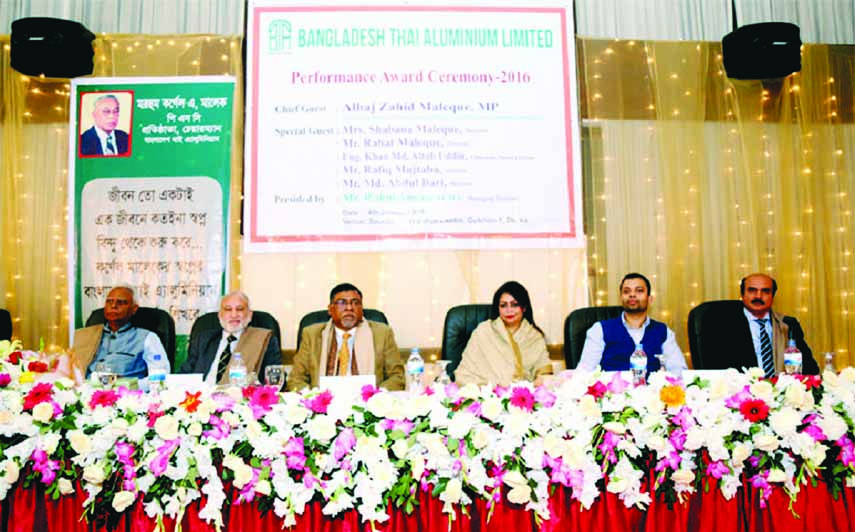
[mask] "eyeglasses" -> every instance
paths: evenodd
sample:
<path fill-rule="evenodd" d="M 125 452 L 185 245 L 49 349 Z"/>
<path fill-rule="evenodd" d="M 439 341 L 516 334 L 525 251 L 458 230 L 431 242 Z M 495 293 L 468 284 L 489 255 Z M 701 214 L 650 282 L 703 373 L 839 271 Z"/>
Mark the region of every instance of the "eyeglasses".
<path fill-rule="evenodd" d="M 348 300 L 342 299 L 336 299 L 333 303 L 339 310 L 343 310 L 349 305 L 354 308 L 358 308 L 362 306 L 362 301 L 358 299 L 352 299 Z"/>

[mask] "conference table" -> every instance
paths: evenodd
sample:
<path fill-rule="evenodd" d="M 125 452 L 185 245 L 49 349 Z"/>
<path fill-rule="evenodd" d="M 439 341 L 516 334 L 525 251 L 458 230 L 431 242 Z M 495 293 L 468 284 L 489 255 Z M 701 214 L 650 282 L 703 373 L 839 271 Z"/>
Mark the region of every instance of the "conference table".
<path fill-rule="evenodd" d="M 855 470 L 851 408 L 855 407 L 855 369 L 823 379 L 783 377 L 769 381 L 755 374 L 725 373 L 720 379 L 684 381 L 674 376 L 653 376 L 647 386 L 633 387 L 616 376 L 577 373 L 545 388 L 519 382 L 507 387 L 434 387 L 419 395 L 387 392 L 368 386 L 352 395 L 322 389 L 284 394 L 263 386 L 214 391 L 167 390 L 155 396 L 127 390 L 67 389 L 53 382 L 0 389 L 0 406 L 8 410 L 16 393 L 23 408 L 17 417 L 3 417 L 0 465 L 17 456 L 21 468 L 2 502 L 3 531 L 175 530 L 422 531 L 468 530 L 617 531 L 848 531 L 855 520 Z M 737 448 L 751 443 L 753 451 L 746 458 Z M 714 436 L 723 426 L 734 432 Z M 774 446 L 761 438 L 773 434 Z M 89 515 L 82 519 L 89 495 Z M 796 425 L 786 425 L 795 412 Z"/>

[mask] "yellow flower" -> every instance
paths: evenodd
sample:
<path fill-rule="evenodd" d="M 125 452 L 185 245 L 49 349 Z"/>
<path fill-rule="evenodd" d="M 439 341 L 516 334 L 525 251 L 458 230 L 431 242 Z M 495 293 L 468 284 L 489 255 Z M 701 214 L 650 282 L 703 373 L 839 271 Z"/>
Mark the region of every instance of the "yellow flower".
<path fill-rule="evenodd" d="M 34 373 L 29 371 L 25 371 L 20 374 L 19 381 L 20 384 L 30 383 L 34 382 Z"/>
<path fill-rule="evenodd" d="M 662 402 L 669 407 L 677 407 L 682 406 L 685 402 L 685 392 L 682 387 L 675 385 L 665 385 L 660 391 L 659 395 Z"/>

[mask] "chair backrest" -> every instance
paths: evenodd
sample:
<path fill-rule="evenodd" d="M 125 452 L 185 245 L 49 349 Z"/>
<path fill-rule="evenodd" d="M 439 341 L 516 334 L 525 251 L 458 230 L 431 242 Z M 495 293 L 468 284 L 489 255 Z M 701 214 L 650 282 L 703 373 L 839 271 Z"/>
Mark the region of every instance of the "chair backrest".
<path fill-rule="evenodd" d="M 564 355 L 567 369 L 575 369 L 580 360 L 586 336 L 587 330 L 596 322 L 620 316 L 623 309 L 619 306 L 605 306 L 603 307 L 586 307 L 577 309 L 569 314 L 564 323 Z"/>
<path fill-rule="evenodd" d="M 698 369 L 707 369 L 705 362 L 705 352 L 704 348 L 710 338 L 722 334 L 720 323 L 721 316 L 730 316 L 739 315 L 743 306 L 742 300 L 716 300 L 702 303 L 691 310 L 688 315 L 688 336 L 693 368 Z"/>
<path fill-rule="evenodd" d="M 264 311 L 257 310 L 253 310 L 249 326 L 271 330 L 279 343 L 281 349 L 281 331 L 278 321 L 270 314 Z M 216 329 L 221 327 L 218 316 L 218 312 L 209 312 L 198 317 L 192 325 L 189 340 L 189 344 L 193 342 L 199 332 L 203 330 Z"/>
<path fill-rule="evenodd" d="M 175 323 L 173 318 L 167 311 L 157 308 L 140 306 L 131 319 L 131 323 L 136 327 L 148 330 L 157 334 L 166 352 L 170 365 L 174 367 L 176 342 Z M 104 308 L 93 310 L 86 322 L 87 327 L 99 324 L 105 324 Z"/>
<path fill-rule="evenodd" d="M 4 309 L 0 309 L 0 340 L 11 340 L 12 332 L 12 324 L 10 312 Z"/>
<path fill-rule="evenodd" d="M 448 373 L 453 378 L 454 372 L 460 363 L 463 352 L 473 331 L 481 322 L 490 319 L 491 304 L 468 304 L 453 307 L 447 311 L 444 323 L 441 356 L 441 360 L 449 360 Z"/>
<path fill-rule="evenodd" d="M 303 329 L 308 326 L 319 323 L 323 323 L 329 320 L 330 316 L 328 310 L 324 309 L 311 312 L 303 316 L 299 323 L 297 332 L 296 343 L 296 349 L 299 350 Z M 388 321 L 385 315 L 382 311 L 375 309 L 363 308 L 363 317 L 367 320 L 382 323 L 388 325 Z"/>

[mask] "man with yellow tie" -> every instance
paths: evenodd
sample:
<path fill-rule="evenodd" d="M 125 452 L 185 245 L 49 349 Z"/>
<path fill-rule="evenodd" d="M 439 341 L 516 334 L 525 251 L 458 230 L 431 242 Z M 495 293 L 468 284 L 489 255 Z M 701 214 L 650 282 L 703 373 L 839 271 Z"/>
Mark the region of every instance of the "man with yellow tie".
<path fill-rule="evenodd" d="M 387 325 L 363 319 L 362 293 L 357 287 L 349 283 L 342 283 L 331 289 L 328 309 L 331 319 L 324 323 L 308 326 L 303 329 L 299 349 L 294 359 L 293 369 L 288 379 L 287 389 L 294 391 L 310 386 L 317 387 L 321 376 L 375 375 L 377 386 L 389 390 L 404 390 L 404 372 L 403 363 L 391 329 Z"/>

